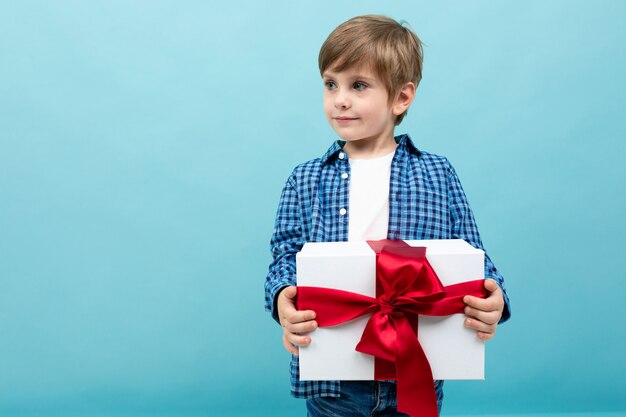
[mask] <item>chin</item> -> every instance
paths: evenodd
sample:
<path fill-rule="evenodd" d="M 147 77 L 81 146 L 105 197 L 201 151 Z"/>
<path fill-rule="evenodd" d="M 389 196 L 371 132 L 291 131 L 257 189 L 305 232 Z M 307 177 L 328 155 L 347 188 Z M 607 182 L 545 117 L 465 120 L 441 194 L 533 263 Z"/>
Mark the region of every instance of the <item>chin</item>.
<path fill-rule="evenodd" d="M 357 137 L 353 135 L 344 133 L 339 131 L 336 131 L 337 135 L 343 140 L 347 142 L 353 142 L 362 139 L 362 137 Z"/>

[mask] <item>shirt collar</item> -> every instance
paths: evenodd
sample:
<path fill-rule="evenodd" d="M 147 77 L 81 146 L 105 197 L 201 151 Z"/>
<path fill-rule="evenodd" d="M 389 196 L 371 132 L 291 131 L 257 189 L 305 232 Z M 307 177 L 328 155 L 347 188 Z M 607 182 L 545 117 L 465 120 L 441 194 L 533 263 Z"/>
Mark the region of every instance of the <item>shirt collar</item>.
<path fill-rule="evenodd" d="M 322 157 L 321 159 L 321 163 L 324 164 L 337 157 L 338 154 L 342 149 L 346 142 L 342 140 L 336 140 L 330 147 Z M 420 152 L 413 142 L 408 134 L 404 134 L 395 136 L 396 143 L 398 144 L 398 148 L 402 148 L 419 155 Z"/>

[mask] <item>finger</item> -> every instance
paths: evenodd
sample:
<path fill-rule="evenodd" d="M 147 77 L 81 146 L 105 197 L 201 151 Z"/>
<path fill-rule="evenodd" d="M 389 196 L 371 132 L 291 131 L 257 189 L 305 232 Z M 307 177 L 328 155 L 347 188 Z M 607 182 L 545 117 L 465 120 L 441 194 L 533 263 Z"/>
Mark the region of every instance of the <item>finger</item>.
<path fill-rule="evenodd" d="M 494 337 L 495 333 L 488 333 L 480 332 L 481 331 L 477 332 L 477 335 L 481 340 L 486 341 L 491 339 Z"/>
<path fill-rule="evenodd" d="M 294 309 L 289 311 L 285 312 L 284 317 L 286 321 L 292 324 L 300 323 L 309 321 L 315 319 L 316 315 L 314 311 L 310 310 L 305 310 L 299 311 Z"/>
<path fill-rule="evenodd" d="M 288 340 L 285 334 L 283 334 L 283 338 L 282 338 L 285 349 L 289 352 L 295 355 L 297 355 L 300 353 L 299 352 L 298 348 L 288 341 Z"/>
<path fill-rule="evenodd" d="M 495 311 L 499 310 L 499 304 L 502 297 L 497 295 L 491 295 L 485 299 L 472 296 L 465 296 L 463 299 L 464 303 L 469 306 L 478 310 L 485 311 Z"/>
<path fill-rule="evenodd" d="M 504 306 L 504 299 L 502 293 L 502 291 L 500 287 L 494 279 L 489 278 L 485 280 L 485 285 L 484 283 L 485 289 L 490 292 L 486 300 L 492 300 L 496 302 L 496 308 L 498 309 Z"/>
<path fill-rule="evenodd" d="M 297 323 L 292 323 L 286 322 L 284 325 L 285 329 L 291 333 L 295 333 L 302 334 L 310 332 L 316 329 L 318 326 L 317 322 L 313 320 Z"/>
<path fill-rule="evenodd" d="M 467 295 L 463 299 L 464 303 L 470 305 L 475 306 L 476 303 L 480 303 L 480 300 L 487 300 L 491 299 L 496 300 L 502 299 L 502 303 L 503 301 L 502 292 L 496 281 L 492 278 L 484 279 L 484 286 L 488 293 L 487 298 L 481 298 Z"/>
<path fill-rule="evenodd" d="M 467 306 L 466 306 L 464 310 L 465 315 L 483 322 L 489 324 L 497 324 L 500 318 L 501 314 L 497 311 L 484 311 L 480 310 Z"/>
<path fill-rule="evenodd" d="M 488 324 L 472 318 L 466 318 L 464 322 L 465 326 L 470 329 L 486 333 L 494 333 L 497 326 L 493 324 Z"/>
<path fill-rule="evenodd" d="M 280 314 L 284 314 L 291 311 L 296 310 L 295 296 L 297 292 L 296 287 L 292 286 L 285 287 L 279 294 L 277 301 L 277 307 Z"/>
<path fill-rule="evenodd" d="M 485 299 L 473 296 L 466 296 L 462 299 L 466 305 L 479 310 L 485 311 L 489 311 L 491 310 L 486 307 L 491 303 Z"/>
<path fill-rule="evenodd" d="M 487 278 L 489 279 L 485 279 L 484 286 L 485 289 L 491 293 L 498 291 L 501 291 L 499 286 L 495 280 L 491 278 Z"/>
<path fill-rule="evenodd" d="M 289 286 L 285 288 L 280 292 L 280 295 L 292 300 L 296 300 L 295 299 L 297 295 L 297 287 L 295 286 Z"/>
<path fill-rule="evenodd" d="M 292 286 L 285 287 L 279 294 L 277 302 L 279 311 L 296 310 L 295 297 L 297 293 L 296 287 Z"/>
<path fill-rule="evenodd" d="M 306 335 L 299 335 L 287 332 L 285 334 L 287 341 L 294 345 L 301 346 L 306 346 L 310 344 L 311 342 L 311 337 Z"/>

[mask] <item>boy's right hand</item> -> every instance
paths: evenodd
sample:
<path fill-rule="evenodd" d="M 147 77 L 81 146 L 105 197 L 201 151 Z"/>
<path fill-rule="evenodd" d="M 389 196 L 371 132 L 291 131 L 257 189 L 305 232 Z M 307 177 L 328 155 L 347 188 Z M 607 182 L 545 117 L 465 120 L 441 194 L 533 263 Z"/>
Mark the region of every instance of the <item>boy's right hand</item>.
<path fill-rule="evenodd" d="M 316 316 L 314 311 L 310 310 L 297 311 L 295 301 L 297 293 L 297 287 L 293 286 L 288 286 L 281 291 L 277 301 L 278 317 L 283 330 L 283 343 L 287 351 L 298 356 L 298 346 L 304 346 L 311 343 L 311 338 L 305 334 L 317 328 L 317 322 L 314 320 Z"/>

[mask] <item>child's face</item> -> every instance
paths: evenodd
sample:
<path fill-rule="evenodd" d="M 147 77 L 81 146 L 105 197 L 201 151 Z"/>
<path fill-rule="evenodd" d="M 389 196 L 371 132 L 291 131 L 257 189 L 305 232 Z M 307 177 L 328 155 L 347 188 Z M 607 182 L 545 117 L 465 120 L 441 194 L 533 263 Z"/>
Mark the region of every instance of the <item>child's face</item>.
<path fill-rule="evenodd" d="M 367 66 L 355 67 L 339 72 L 328 70 L 323 73 L 324 87 L 324 112 L 331 126 L 340 137 L 348 142 L 359 141 L 371 141 L 372 143 L 392 139 L 396 117 L 386 88 L 381 79 Z"/>

